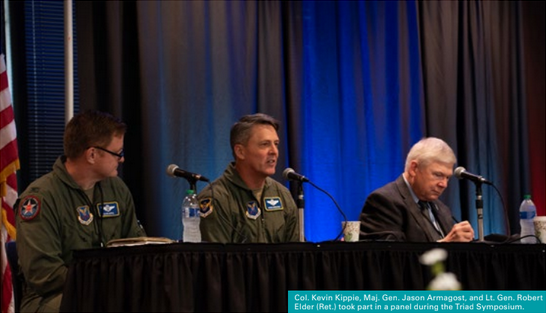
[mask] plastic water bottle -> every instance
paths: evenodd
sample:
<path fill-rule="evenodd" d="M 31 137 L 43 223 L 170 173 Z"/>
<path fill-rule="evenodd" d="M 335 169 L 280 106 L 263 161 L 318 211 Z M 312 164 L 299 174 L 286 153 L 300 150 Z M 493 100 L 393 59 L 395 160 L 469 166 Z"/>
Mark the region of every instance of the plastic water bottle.
<path fill-rule="evenodd" d="M 522 237 L 530 235 L 535 235 L 534 225 L 533 223 L 533 219 L 536 215 L 536 207 L 531 199 L 531 195 L 525 195 L 523 200 L 520 206 L 519 213 L 520 211 L 520 223 L 521 229 L 520 236 Z M 537 243 L 536 239 L 533 237 L 529 237 L 521 239 L 521 243 Z"/>
<path fill-rule="evenodd" d="M 182 204 L 182 212 L 183 234 L 183 242 L 201 242 L 201 234 L 199 226 L 200 222 L 199 205 L 198 201 L 197 196 L 194 192 L 195 191 L 191 189 L 187 191 Z"/>

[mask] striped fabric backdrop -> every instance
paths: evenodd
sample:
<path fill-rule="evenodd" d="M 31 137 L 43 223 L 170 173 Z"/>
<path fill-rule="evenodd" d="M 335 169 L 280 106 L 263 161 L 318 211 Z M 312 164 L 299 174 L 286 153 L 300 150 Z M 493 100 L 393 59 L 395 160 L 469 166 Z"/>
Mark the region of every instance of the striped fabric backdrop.
<path fill-rule="evenodd" d="M 14 305 L 12 283 L 12 274 L 8 265 L 5 247 L 5 243 L 16 238 L 15 222 L 14 217 L 13 206 L 17 198 L 17 181 L 15 173 L 20 168 L 18 153 L 14 116 L 10 93 L 8 87 L 7 71 L 3 54 L 0 54 L 0 181 L 1 227 L 1 236 L 2 240 L 1 247 L 2 295 L 2 312 L 14 313 Z"/>

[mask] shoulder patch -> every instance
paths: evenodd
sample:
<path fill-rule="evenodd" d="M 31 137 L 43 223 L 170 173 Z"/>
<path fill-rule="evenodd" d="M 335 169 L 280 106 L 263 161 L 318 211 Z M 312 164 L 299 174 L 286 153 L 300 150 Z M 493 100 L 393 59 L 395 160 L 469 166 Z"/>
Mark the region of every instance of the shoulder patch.
<path fill-rule="evenodd" d="M 89 207 L 87 206 L 81 206 L 77 208 L 79 222 L 83 225 L 89 225 L 93 220 L 93 214 L 89 211 Z"/>
<path fill-rule="evenodd" d="M 283 205 L 280 197 L 266 197 L 264 198 L 265 206 L 265 210 L 268 211 L 275 211 L 284 210 Z"/>
<path fill-rule="evenodd" d="M 201 218 L 205 218 L 211 214 L 213 210 L 212 201 L 212 199 L 210 198 L 205 198 L 200 201 L 200 216 Z"/>
<path fill-rule="evenodd" d="M 120 216 L 119 203 L 114 201 L 115 202 L 106 202 L 101 204 L 97 204 L 97 208 L 103 218 L 107 218 Z"/>
<path fill-rule="evenodd" d="M 249 201 L 246 206 L 246 214 L 247 218 L 255 220 L 261 215 L 261 210 L 259 207 L 257 202 L 255 201 Z"/>
<path fill-rule="evenodd" d="M 23 220 L 28 221 L 29 221 L 35 218 L 39 213 L 41 207 L 41 203 L 39 199 L 35 196 L 26 196 L 21 202 L 19 209 L 19 215 Z"/>

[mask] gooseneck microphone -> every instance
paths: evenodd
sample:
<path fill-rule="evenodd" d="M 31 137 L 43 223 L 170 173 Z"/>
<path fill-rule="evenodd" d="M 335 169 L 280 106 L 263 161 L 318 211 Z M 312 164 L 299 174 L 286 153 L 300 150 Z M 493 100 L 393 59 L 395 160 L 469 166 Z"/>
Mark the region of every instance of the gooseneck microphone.
<path fill-rule="evenodd" d="M 467 172 L 465 168 L 461 166 L 460 166 L 455 169 L 454 174 L 458 179 L 467 179 L 475 183 L 482 183 L 490 185 L 494 185 L 491 182 L 479 175 L 473 174 L 469 172 Z"/>
<path fill-rule="evenodd" d="M 169 176 L 174 177 L 179 177 L 187 179 L 190 183 L 192 189 L 196 192 L 196 187 L 195 185 L 197 180 L 208 182 L 211 192 L 211 201 L 210 205 L 214 205 L 213 204 L 215 198 L 214 195 L 214 191 L 213 184 L 210 183 L 209 179 L 199 174 L 188 172 L 181 169 L 175 164 L 172 164 L 168 166 L 166 171 Z M 246 243 L 247 237 L 239 231 L 237 229 L 231 222 L 220 214 L 216 215 L 221 218 L 239 237 L 235 237 L 234 239 L 242 238 L 241 243 Z"/>
<path fill-rule="evenodd" d="M 175 164 L 171 164 L 167 167 L 166 172 L 167 174 L 172 177 L 179 177 L 184 178 L 190 180 L 197 180 L 207 182 L 209 182 L 209 179 L 199 174 L 188 172 L 181 169 L 176 165 Z"/>
<path fill-rule="evenodd" d="M 309 182 L 309 180 L 304 176 L 297 173 L 291 168 L 287 168 L 283 171 L 282 175 L 286 180 L 297 181 L 298 183 L 298 189 L 297 202 L 298 210 L 299 232 L 300 230 L 299 238 L 300 242 L 305 242 L 305 237 L 304 214 L 304 207 L 305 205 L 303 187 L 303 182 Z"/>
<path fill-rule="evenodd" d="M 287 168 L 283 171 L 282 175 L 286 180 L 290 180 L 304 182 L 309 182 L 309 179 L 302 175 L 297 173 L 291 168 Z"/>
<path fill-rule="evenodd" d="M 454 174 L 457 178 L 462 179 L 467 179 L 475 183 L 476 189 L 476 202 L 475 200 L 476 205 L 478 226 L 478 233 L 479 241 L 484 242 L 483 211 L 483 206 L 482 191 L 481 189 L 482 183 L 494 186 L 493 183 L 487 180 L 481 176 L 467 172 L 464 167 L 459 166 L 455 169 Z"/>
<path fill-rule="evenodd" d="M 304 232 L 304 227 L 303 220 L 304 222 L 303 211 L 303 192 L 302 183 L 307 182 L 320 191 L 326 194 L 334 203 L 338 210 L 341 214 L 345 222 L 347 222 L 347 218 L 345 214 L 337 202 L 332 196 L 332 195 L 315 184 L 306 177 L 302 175 L 297 173 L 291 168 L 286 168 L 283 172 L 282 176 L 287 180 L 295 181 L 299 182 L 298 191 L 299 191 L 298 198 L 298 203 L 301 204 L 298 209 L 299 213 L 300 233 L 300 241 L 305 241 Z M 339 240 L 343 234 L 344 229 L 342 228 L 335 240 Z"/>

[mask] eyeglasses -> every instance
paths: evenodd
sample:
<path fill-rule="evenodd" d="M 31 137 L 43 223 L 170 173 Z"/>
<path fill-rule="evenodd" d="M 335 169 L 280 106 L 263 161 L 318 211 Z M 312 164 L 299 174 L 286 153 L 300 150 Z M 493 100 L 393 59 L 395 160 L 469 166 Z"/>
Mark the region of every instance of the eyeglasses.
<path fill-rule="evenodd" d="M 110 154 L 114 156 L 118 157 L 119 160 L 124 157 L 124 151 L 122 150 L 119 154 L 106 149 L 101 147 L 95 146 L 93 146 L 93 148 L 101 150 Z"/>

